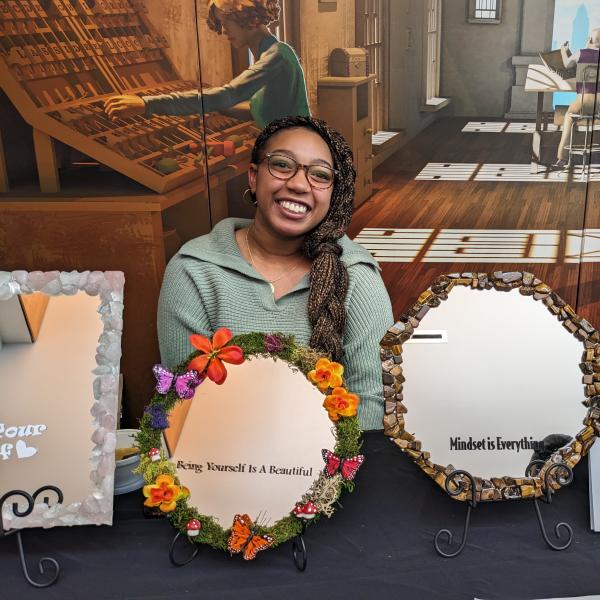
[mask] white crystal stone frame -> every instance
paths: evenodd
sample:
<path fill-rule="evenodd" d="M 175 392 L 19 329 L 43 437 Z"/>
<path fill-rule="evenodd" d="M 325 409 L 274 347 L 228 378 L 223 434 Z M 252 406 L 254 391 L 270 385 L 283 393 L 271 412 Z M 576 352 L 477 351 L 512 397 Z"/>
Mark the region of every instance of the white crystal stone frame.
<path fill-rule="evenodd" d="M 92 493 L 80 501 L 69 504 L 44 503 L 41 499 L 36 503 L 32 512 L 27 517 L 15 517 L 10 500 L 4 504 L 2 516 L 2 527 L 5 531 L 14 528 L 67 526 L 97 524 L 112 524 L 117 414 L 118 406 L 119 368 L 121 351 L 124 275 L 121 271 L 46 272 L 17 270 L 12 272 L 0 271 L 0 301 L 7 300 L 16 295 L 32 293 L 38 291 L 51 296 L 72 295 L 82 291 L 91 296 L 99 296 L 98 312 L 103 325 L 96 352 L 96 367 L 92 372 L 95 376 L 93 383 L 93 403 L 90 411 L 93 418 L 94 432 L 91 439 L 94 444 L 90 460 L 90 478 L 93 484 Z M 36 490 L 23 490 L 31 494 Z"/>

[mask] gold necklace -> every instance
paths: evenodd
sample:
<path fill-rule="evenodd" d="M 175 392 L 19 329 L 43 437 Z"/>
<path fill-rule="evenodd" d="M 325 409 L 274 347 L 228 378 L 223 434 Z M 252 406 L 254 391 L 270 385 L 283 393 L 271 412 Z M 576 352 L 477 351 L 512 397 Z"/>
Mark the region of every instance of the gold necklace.
<path fill-rule="evenodd" d="M 270 280 L 266 280 L 270 287 L 272 294 L 275 295 L 275 287 L 273 284 L 287 276 L 293 274 L 297 270 L 300 265 L 300 262 L 290 271 L 284 271 L 279 277 Z M 256 270 L 254 257 L 249 243 L 249 231 L 252 225 L 245 230 L 245 239 L 248 252 L 250 259 L 250 265 Z"/>

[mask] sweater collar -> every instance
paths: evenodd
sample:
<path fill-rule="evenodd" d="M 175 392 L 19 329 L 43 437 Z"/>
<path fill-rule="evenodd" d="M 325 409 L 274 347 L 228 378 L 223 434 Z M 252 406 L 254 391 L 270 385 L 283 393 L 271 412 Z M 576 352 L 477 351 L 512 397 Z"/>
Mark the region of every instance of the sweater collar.
<path fill-rule="evenodd" d="M 263 280 L 249 264 L 245 261 L 240 252 L 235 236 L 235 230 L 249 226 L 252 221 L 248 219 L 234 218 L 226 218 L 216 224 L 209 234 L 191 240 L 184 244 L 179 251 L 180 256 L 190 257 L 226 268 L 235 270 L 254 279 Z M 344 235 L 339 241 L 343 251 L 341 257 L 347 267 L 359 263 L 369 264 L 380 271 L 379 265 L 367 250 Z M 309 278 L 307 274 L 299 283 L 296 289 L 309 286 Z"/>

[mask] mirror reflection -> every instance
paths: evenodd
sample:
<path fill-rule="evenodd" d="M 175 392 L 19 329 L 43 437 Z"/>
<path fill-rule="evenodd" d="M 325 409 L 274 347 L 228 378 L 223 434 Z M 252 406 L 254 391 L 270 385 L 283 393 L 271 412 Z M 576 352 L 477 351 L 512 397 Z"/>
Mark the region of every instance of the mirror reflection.
<path fill-rule="evenodd" d="M 255 356 L 228 372 L 227 383 L 218 386 L 207 380 L 197 388 L 193 399 L 181 402 L 170 414 L 171 428 L 165 432 L 180 483 L 190 489 L 190 504 L 204 514 L 214 516 L 224 528 L 228 528 L 236 514 L 260 515 L 261 524 L 272 525 L 278 520 L 289 515 L 295 504 L 309 489 L 323 469 L 322 450 L 336 446 L 331 422 L 323 406 L 323 394 L 299 371 L 294 371 L 284 361 Z"/>
<path fill-rule="evenodd" d="M 415 334 L 403 347 L 404 397 L 407 408 L 406 429 L 414 433 L 431 455 L 434 462 L 467 470 L 477 476 L 523 476 L 534 452 L 543 448 L 542 440 L 552 434 L 567 435 L 567 441 L 581 429 L 586 410 L 582 405 L 582 374 L 579 367 L 584 346 L 564 328 L 542 303 L 522 295 L 516 289 L 506 292 L 456 287 L 439 307 L 431 310 L 423 317 Z M 426 335 L 433 331 L 444 333 L 444 339 Z"/>
<path fill-rule="evenodd" d="M 31 493 L 43 485 L 56 485 L 64 492 L 64 505 L 80 502 L 94 493 L 94 483 L 90 477 L 94 427 L 90 409 L 94 402 L 93 387 L 96 349 L 104 327 L 98 313 L 99 299 L 81 291 L 74 295 L 51 297 L 41 293 L 17 295 L 0 302 L 0 395 L 0 496 L 11 489 L 21 489 Z"/>

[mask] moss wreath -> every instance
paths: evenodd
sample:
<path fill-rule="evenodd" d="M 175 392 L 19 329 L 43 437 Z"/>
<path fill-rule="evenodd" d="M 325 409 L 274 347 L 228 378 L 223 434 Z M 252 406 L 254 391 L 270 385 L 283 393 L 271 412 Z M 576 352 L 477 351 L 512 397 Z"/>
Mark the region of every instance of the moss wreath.
<path fill-rule="evenodd" d="M 233 337 L 228 329 L 222 328 L 213 337 L 213 343 L 202 336 L 190 336 L 191 345 L 203 348 L 194 352 L 172 372 L 173 379 L 190 372 L 195 359 L 201 358 L 195 364 L 206 364 L 203 374 L 209 374 L 210 361 L 219 356 L 216 340 L 232 344 L 221 350 L 238 347 L 243 354 L 242 360 L 250 359 L 254 356 L 269 357 L 287 362 L 293 370 L 302 372 L 325 396 L 324 406 L 334 424 L 336 443 L 332 454 L 333 466 L 324 455 L 325 467 L 288 516 L 283 517 L 269 527 L 253 524 L 252 533 L 270 540 L 269 546 L 274 547 L 300 534 L 307 525 L 318 521 L 321 516 L 331 517 L 342 491 L 354 491 L 354 475 L 365 458 L 359 454 L 361 446 L 361 432 L 356 415 L 357 395 L 347 393 L 342 380 L 343 367 L 309 348 L 296 344 L 293 336 L 281 334 L 250 333 Z M 175 468 L 161 448 L 161 434 L 168 426 L 168 415 L 175 405 L 182 400 L 173 386 L 161 392 L 157 390 L 144 412 L 136 440 L 140 450 L 140 464 L 136 471 L 142 474 L 147 484 L 144 488 L 145 504 L 158 514 L 165 514 L 180 532 L 188 535 L 190 540 L 222 550 L 230 549 L 231 528 L 225 529 L 210 515 L 201 514 L 190 502 L 189 493 L 179 482 Z M 348 409 L 346 400 L 349 396 L 356 399 Z M 254 558 L 248 552 L 244 552 L 244 559 Z M 203 341 L 197 346 L 198 339 Z"/>

